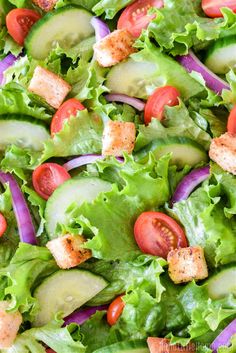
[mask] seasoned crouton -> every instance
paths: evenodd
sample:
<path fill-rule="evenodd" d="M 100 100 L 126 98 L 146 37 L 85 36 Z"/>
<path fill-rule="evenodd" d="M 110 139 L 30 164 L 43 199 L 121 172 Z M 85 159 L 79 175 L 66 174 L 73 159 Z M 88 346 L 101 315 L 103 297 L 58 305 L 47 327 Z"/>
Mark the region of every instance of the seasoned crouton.
<path fill-rule="evenodd" d="M 172 250 L 168 253 L 167 259 L 169 266 L 169 274 L 174 283 L 181 283 L 190 281 L 195 280 L 200 280 L 208 277 L 208 271 L 203 249 L 199 246 L 192 247 L 180 248 Z"/>
<path fill-rule="evenodd" d="M 101 66 L 106 67 L 112 66 L 123 60 L 127 57 L 136 50 L 132 47 L 134 40 L 130 33 L 125 29 L 121 30 L 116 30 L 99 41 L 93 47 L 96 59 Z"/>
<path fill-rule="evenodd" d="M 11 347 L 17 335 L 20 326 L 22 322 L 22 317 L 19 311 L 13 312 L 9 312 L 5 311 L 7 310 L 9 306 L 9 302 L 5 301 L 0 301 L 0 349 L 8 348 Z"/>
<path fill-rule="evenodd" d="M 105 155 L 122 156 L 123 152 L 132 153 L 134 147 L 135 139 L 135 127 L 134 123 L 130 122 L 126 122 L 112 121 L 110 120 L 106 125 L 104 129 L 102 142 L 103 142 L 102 154 Z"/>
<path fill-rule="evenodd" d="M 47 12 L 52 10 L 55 5 L 57 2 L 57 0 L 33 0 L 34 3 L 43 10 Z"/>
<path fill-rule="evenodd" d="M 194 344 L 189 344 L 185 347 L 183 347 L 179 345 L 170 345 L 170 340 L 165 338 L 152 337 L 148 337 L 147 342 L 150 352 L 151 353 L 193 353 L 196 351 L 195 346 Z"/>
<path fill-rule="evenodd" d="M 209 154 L 210 158 L 214 161 L 223 169 L 235 175 L 236 175 L 236 136 L 234 136 L 228 133 L 226 133 L 217 138 L 212 139 L 212 141 L 210 147 Z"/>
<path fill-rule="evenodd" d="M 86 241 L 84 237 L 78 235 L 78 236 L 68 234 L 50 241 L 46 245 L 52 254 L 56 261 L 59 267 L 63 269 L 68 269 L 76 266 L 92 257 L 91 251 L 82 247 L 85 242 Z"/>
<path fill-rule="evenodd" d="M 44 98 L 48 104 L 57 109 L 59 108 L 66 96 L 69 92 L 71 90 L 71 86 L 61 78 L 57 75 L 39 66 L 37 66 L 34 71 L 34 73 L 29 86 L 29 90 L 34 93 Z"/>

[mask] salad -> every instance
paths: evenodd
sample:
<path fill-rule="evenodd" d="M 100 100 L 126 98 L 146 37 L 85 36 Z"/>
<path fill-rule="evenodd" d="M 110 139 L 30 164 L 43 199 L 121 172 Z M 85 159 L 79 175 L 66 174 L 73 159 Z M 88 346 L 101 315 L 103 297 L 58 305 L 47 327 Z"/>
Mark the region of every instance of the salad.
<path fill-rule="evenodd" d="M 0 353 L 13 353 L 236 353 L 236 54 L 236 3 L 232 0 L 0 0 L 0 287 Z"/>

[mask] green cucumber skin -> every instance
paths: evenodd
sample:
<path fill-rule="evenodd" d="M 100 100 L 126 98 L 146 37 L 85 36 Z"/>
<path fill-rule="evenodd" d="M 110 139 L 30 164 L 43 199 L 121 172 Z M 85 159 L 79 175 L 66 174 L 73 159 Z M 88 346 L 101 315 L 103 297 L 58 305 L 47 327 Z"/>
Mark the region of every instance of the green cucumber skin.
<path fill-rule="evenodd" d="M 52 12 L 49 12 L 32 26 L 30 31 L 28 35 L 25 40 L 25 46 L 27 53 L 35 59 L 41 60 L 46 58 L 50 51 L 53 47 L 52 41 L 58 38 L 52 38 L 51 45 L 47 46 L 46 51 L 41 45 L 37 45 L 37 41 L 41 36 L 38 35 L 44 30 L 45 26 L 49 27 L 46 31 L 46 33 L 50 33 L 50 26 L 52 25 L 52 21 L 55 17 L 64 15 L 66 16 L 71 11 L 79 11 L 87 15 L 92 18 L 92 14 L 84 8 L 77 6 L 68 5 L 64 7 L 57 9 Z M 88 23 L 89 31 L 87 35 L 82 38 L 76 43 L 69 48 L 73 47 L 79 44 L 83 40 L 94 34 L 94 31 L 89 19 Z M 65 28 L 63 27 L 59 29 L 64 36 L 65 34 Z M 65 40 L 66 44 L 68 44 L 68 40 Z M 37 52 L 37 48 L 41 49 Z M 45 36 L 42 37 L 46 39 Z M 36 51 L 35 50 L 36 47 Z"/>
<path fill-rule="evenodd" d="M 202 161 L 206 162 L 208 158 L 206 153 L 202 146 L 197 143 L 189 138 L 185 137 L 171 137 L 163 139 L 158 139 L 154 140 L 144 147 L 139 151 L 135 155 L 135 159 L 139 161 L 144 162 L 147 160 L 149 152 L 153 152 L 157 156 L 159 150 L 159 159 L 163 155 L 170 152 L 173 145 L 173 153 L 174 153 L 176 146 L 184 149 L 186 146 L 186 155 L 182 157 L 178 159 L 176 163 L 180 168 L 185 166 L 186 164 L 195 165 Z M 193 158 L 191 164 L 190 147 L 197 155 L 198 153 L 198 158 Z M 189 161 L 186 163 L 186 156 L 188 157 Z M 170 163 L 175 164 L 174 159 Z M 190 160 L 189 158 L 190 155 Z"/>
<path fill-rule="evenodd" d="M 211 45 L 206 54 L 205 59 L 205 65 L 216 74 L 226 74 L 231 68 L 235 68 L 236 66 L 236 36 L 229 36 L 222 38 L 218 39 L 215 43 Z M 226 50 L 230 51 L 229 52 L 229 57 L 228 55 L 229 60 L 227 62 L 226 59 L 227 59 Z M 222 57 L 222 61 L 220 60 Z"/>
<path fill-rule="evenodd" d="M 98 178 L 94 177 L 82 177 L 84 178 L 72 179 L 67 181 L 57 188 L 50 198 L 48 199 L 45 212 L 46 225 L 46 229 L 50 239 L 53 239 L 57 237 L 55 233 L 57 223 L 60 222 L 63 224 L 63 222 L 67 223 L 67 218 L 65 212 L 70 205 L 75 202 L 79 205 L 85 202 L 91 202 L 97 197 L 100 192 L 105 192 L 111 190 L 111 184 Z M 65 204 L 65 200 L 67 200 L 67 204 Z M 62 210 L 62 204 L 64 208 Z M 100 187 L 100 191 L 98 190 Z"/>
<path fill-rule="evenodd" d="M 137 341 L 125 341 L 116 343 L 106 347 L 103 347 L 93 352 L 94 353 L 149 353 L 149 350 L 145 341 L 141 341 L 135 340 Z"/>
<path fill-rule="evenodd" d="M 220 299 L 232 293 L 235 297 L 236 295 L 236 281 L 232 281 L 236 279 L 236 264 L 232 264 L 220 270 L 218 273 L 214 274 L 205 282 L 210 298 L 215 299 Z"/>

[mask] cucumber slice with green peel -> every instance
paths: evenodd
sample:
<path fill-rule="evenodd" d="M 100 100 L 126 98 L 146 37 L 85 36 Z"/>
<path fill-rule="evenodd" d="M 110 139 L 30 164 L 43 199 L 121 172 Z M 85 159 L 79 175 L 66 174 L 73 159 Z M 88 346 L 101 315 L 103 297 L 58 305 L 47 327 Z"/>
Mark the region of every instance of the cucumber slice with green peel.
<path fill-rule="evenodd" d="M 219 299 L 224 297 L 230 294 L 231 293 L 236 296 L 236 265 L 233 265 L 235 266 L 225 268 L 218 273 L 214 275 L 206 282 L 207 284 L 207 288 L 210 298 L 215 299 Z"/>
<path fill-rule="evenodd" d="M 83 40 L 93 35 L 95 31 L 90 23 L 93 15 L 86 10 L 75 6 L 66 6 L 68 7 L 63 7 L 48 13 L 33 25 L 25 41 L 25 46 L 28 54 L 30 55 L 35 59 L 41 60 L 46 58 L 53 47 L 57 46 L 58 43 L 62 49 L 70 49 L 76 46 Z"/>
<path fill-rule="evenodd" d="M 91 202 L 102 192 L 106 192 L 111 190 L 112 185 L 108 182 L 95 177 L 85 177 L 77 179 L 71 179 L 67 181 L 57 188 L 47 202 L 45 213 L 46 223 L 46 228 L 50 239 L 56 238 L 56 227 L 58 223 L 63 224 L 68 224 L 70 221 L 70 219 L 66 212 L 69 206 L 75 203 L 79 206 L 85 202 Z"/>
<path fill-rule="evenodd" d="M 180 92 L 183 99 L 187 99 L 198 94 L 205 89 L 185 71 L 181 65 L 171 58 L 162 53 L 157 52 L 155 58 L 145 58 L 141 61 L 137 61 L 131 58 L 112 67 L 107 76 L 106 87 L 113 93 L 125 94 L 131 96 L 143 99 L 146 99 L 156 87 L 171 85 L 177 88 Z"/>
<path fill-rule="evenodd" d="M 48 131 L 44 125 L 40 122 L 33 119 L 13 115 L 5 117 L 3 116 L 0 117 L 0 150 L 5 150 L 7 146 L 14 144 L 20 147 L 27 148 L 37 151 L 41 151 L 43 148 L 43 143 L 49 139 L 50 135 Z"/>
<path fill-rule="evenodd" d="M 107 282 L 103 278 L 88 271 L 77 269 L 71 270 L 60 270 L 45 279 L 35 291 L 34 296 L 38 301 L 40 309 L 34 321 L 33 325 L 37 327 L 44 325 L 54 318 L 54 315 L 59 312 L 63 312 L 63 317 L 67 316 L 87 302 L 107 286 Z"/>
<path fill-rule="evenodd" d="M 154 140 L 144 147 L 139 151 L 135 155 L 135 159 L 139 161 L 143 162 L 147 161 L 149 152 L 153 152 L 156 158 L 160 159 L 159 158 L 168 153 L 172 153 L 171 164 L 176 164 L 179 168 L 183 168 L 186 165 L 193 166 L 203 161 L 205 162 L 209 159 L 203 147 L 190 138 L 184 137 L 167 137 L 169 138 L 158 139 Z"/>
<path fill-rule="evenodd" d="M 109 346 L 105 347 L 103 347 L 93 352 L 94 353 L 149 353 L 149 350 L 146 341 L 142 341 L 137 340 L 133 341 L 125 341 L 113 344 Z"/>
<path fill-rule="evenodd" d="M 236 36 L 231 36 L 223 38 L 222 38 L 216 41 L 209 49 L 206 56 L 205 65 L 216 74 L 225 74 L 231 69 L 235 69 L 236 67 Z"/>

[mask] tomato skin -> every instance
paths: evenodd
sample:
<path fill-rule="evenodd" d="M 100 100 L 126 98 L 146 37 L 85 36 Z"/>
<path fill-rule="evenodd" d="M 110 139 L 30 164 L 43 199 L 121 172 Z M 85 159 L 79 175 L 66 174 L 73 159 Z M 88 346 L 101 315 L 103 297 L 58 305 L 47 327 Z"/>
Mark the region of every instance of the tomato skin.
<path fill-rule="evenodd" d="M 229 7 L 232 11 L 236 13 L 236 4 L 235 0 L 202 0 L 202 8 L 205 14 L 209 17 L 215 18 L 222 17 L 223 17 L 222 12 L 221 14 L 220 8 L 225 7 Z"/>
<path fill-rule="evenodd" d="M 138 0 L 133 3 L 125 8 L 120 17 L 118 21 L 117 28 L 120 29 L 127 29 L 132 36 L 136 38 L 140 36 L 142 29 L 146 29 L 149 23 L 156 17 L 155 14 L 151 15 L 146 15 L 150 7 L 154 7 L 159 8 L 163 7 L 164 3 L 163 0 Z"/>
<path fill-rule="evenodd" d="M 235 135 L 236 133 L 236 104 L 231 111 L 228 118 L 227 125 L 227 132 L 233 135 Z"/>
<path fill-rule="evenodd" d="M 80 102 L 80 101 L 74 98 L 71 98 L 64 102 L 57 111 L 53 117 L 51 122 L 51 126 L 50 131 L 51 129 L 51 135 L 54 136 L 54 134 L 59 132 L 63 127 L 64 121 L 70 118 L 70 116 L 76 116 L 77 112 L 81 110 L 84 110 L 85 108 Z"/>
<path fill-rule="evenodd" d="M 121 315 L 125 305 L 124 301 L 122 300 L 122 296 L 123 295 L 119 296 L 111 302 L 111 303 L 108 308 L 107 315 L 107 320 L 108 324 L 112 326 L 113 325 L 115 324 Z"/>
<path fill-rule="evenodd" d="M 4 216 L 2 216 L 4 215 L 0 213 L 0 237 L 4 234 L 7 228 L 7 222 Z"/>
<path fill-rule="evenodd" d="M 153 93 L 148 99 L 145 106 L 144 114 L 144 118 L 145 124 L 150 124 L 151 120 L 153 117 L 159 119 L 157 120 L 162 120 L 164 116 L 164 109 L 166 105 L 170 106 L 174 106 L 179 104 L 179 100 L 177 99 L 181 96 L 180 95 L 179 91 L 174 87 L 170 86 L 164 86 L 156 89 Z"/>
<path fill-rule="evenodd" d="M 38 21 L 41 17 L 41 15 L 37 12 L 33 10 L 20 8 L 19 8 L 11 10 L 7 15 L 6 18 L 6 25 L 9 33 L 16 43 L 17 43 L 22 46 L 24 45 L 24 41 L 34 23 Z"/>
<path fill-rule="evenodd" d="M 174 219 L 163 213 L 159 212 L 150 211 L 148 212 L 143 212 L 137 219 L 134 226 L 134 233 L 135 239 L 141 251 L 144 253 L 162 257 L 166 259 L 168 254 L 170 250 L 181 247 L 188 247 L 186 236 L 182 228 Z"/>
<path fill-rule="evenodd" d="M 57 353 L 55 351 L 49 348 L 47 350 L 46 348 L 46 353 Z"/>
<path fill-rule="evenodd" d="M 33 185 L 35 190 L 40 196 L 46 200 L 49 198 L 56 188 L 67 180 L 71 178 L 69 173 L 61 165 L 54 163 L 44 163 L 35 169 L 32 176 Z"/>

